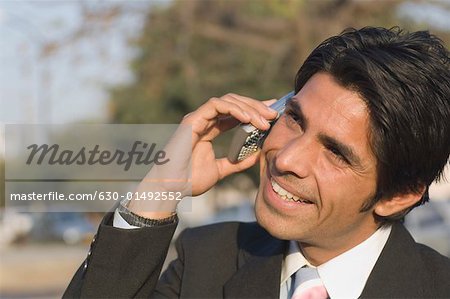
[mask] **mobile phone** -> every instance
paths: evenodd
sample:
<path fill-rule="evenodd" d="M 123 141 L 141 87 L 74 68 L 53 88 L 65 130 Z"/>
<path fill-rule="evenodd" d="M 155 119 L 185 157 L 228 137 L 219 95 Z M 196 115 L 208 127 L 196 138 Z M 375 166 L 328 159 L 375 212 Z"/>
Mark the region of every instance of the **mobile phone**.
<path fill-rule="evenodd" d="M 243 160 L 258 150 L 262 145 L 266 136 L 269 133 L 270 129 L 264 131 L 256 128 L 250 124 L 240 124 L 236 130 L 233 137 L 228 153 L 227 157 L 230 162 L 235 163 Z M 286 104 L 296 93 L 292 91 L 287 94 L 278 100 L 273 104 L 270 107 L 278 112 L 278 116 L 270 122 L 271 128 L 275 122 L 282 114 L 285 110 Z"/>

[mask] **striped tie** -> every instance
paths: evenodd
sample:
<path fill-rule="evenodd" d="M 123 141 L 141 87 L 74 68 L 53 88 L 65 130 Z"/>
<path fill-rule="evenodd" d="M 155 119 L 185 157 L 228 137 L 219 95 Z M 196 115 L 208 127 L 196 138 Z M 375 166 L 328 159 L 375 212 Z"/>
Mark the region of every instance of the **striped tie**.
<path fill-rule="evenodd" d="M 295 277 L 295 288 L 291 299 L 324 299 L 329 298 L 326 290 L 319 276 L 318 272 L 316 268 L 306 267 L 302 267 L 296 272 Z"/>

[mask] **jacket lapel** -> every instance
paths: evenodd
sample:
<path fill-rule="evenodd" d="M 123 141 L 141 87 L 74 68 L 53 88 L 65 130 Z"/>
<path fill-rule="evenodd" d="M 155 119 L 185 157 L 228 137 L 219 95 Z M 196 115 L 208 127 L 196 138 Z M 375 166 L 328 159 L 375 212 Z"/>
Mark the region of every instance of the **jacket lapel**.
<path fill-rule="evenodd" d="M 429 297 L 425 287 L 433 283 L 426 274 L 426 266 L 417 249 L 417 244 L 402 224 L 394 224 L 389 238 L 380 256 L 371 273 L 360 298 L 420 298 Z M 224 284 L 224 298 L 278 298 L 280 290 L 281 265 L 288 242 L 276 239 L 266 233 L 247 244 L 240 246 L 238 261 L 238 271 Z"/>
<path fill-rule="evenodd" d="M 265 235 L 252 242 L 241 247 L 238 258 L 238 269 L 234 275 L 228 280 L 224 286 L 224 298 L 278 298 L 280 290 L 281 267 L 287 242 L 276 239 L 266 233 Z"/>

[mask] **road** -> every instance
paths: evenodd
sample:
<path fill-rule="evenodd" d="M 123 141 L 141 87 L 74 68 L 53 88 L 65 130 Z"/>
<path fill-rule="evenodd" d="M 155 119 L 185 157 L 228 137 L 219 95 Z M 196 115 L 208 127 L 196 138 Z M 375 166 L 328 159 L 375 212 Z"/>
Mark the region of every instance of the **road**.
<path fill-rule="evenodd" d="M 88 245 L 76 246 L 67 246 L 60 244 L 51 244 L 47 245 L 26 245 L 3 248 L 0 251 L 0 298 L 60 298 L 64 290 L 78 267 L 83 261 L 88 250 Z"/>

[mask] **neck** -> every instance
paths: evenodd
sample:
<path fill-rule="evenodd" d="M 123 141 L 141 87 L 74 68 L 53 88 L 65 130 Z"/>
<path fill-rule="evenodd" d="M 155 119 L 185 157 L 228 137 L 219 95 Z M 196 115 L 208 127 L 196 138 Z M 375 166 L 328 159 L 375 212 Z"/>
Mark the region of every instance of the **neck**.
<path fill-rule="evenodd" d="M 313 242 L 298 242 L 301 251 L 305 258 L 314 266 L 319 266 L 324 263 L 345 252 L 360 244 L 369 238 L 379 228 L 375 226 L 361 232 L 356 236 L 349 237 L 343 236 L 336 240 L 337 239 L 328 240 L 322 244 L 317 243 Z"/>

